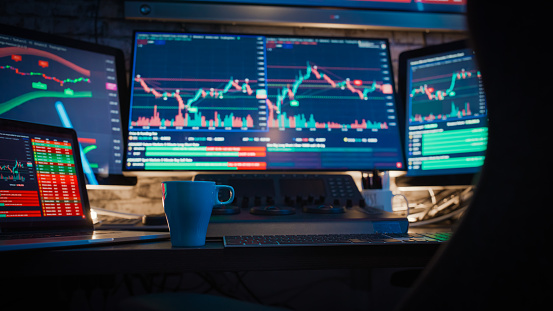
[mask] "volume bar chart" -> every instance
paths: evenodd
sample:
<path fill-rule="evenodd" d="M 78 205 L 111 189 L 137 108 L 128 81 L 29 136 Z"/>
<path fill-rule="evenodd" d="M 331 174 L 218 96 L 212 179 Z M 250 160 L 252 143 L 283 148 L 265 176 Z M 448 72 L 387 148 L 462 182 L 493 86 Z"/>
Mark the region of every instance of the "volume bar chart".
<path fill-rule="evenodd" d="M 442 105 L 441 111 L 444 112 L 436 115 L 432 112 L 424 116 L 420 114 L 416 114 L 410 118 L 410 123 L 425 122 L 431 122 L 437 120 L 448 120 L 461 119 L 467 117 L 472 116 L 472 112 L 470 107 L 470 103 L 465 103 L 460 107 L 452 102 L 449 109 L 445 108 L 448 104 Z"/>

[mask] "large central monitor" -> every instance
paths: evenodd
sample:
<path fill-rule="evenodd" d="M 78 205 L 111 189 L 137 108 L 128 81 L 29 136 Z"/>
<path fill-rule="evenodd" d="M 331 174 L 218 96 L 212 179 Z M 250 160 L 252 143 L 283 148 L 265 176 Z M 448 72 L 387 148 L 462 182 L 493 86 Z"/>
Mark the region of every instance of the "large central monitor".
<path fill-rule="evenodd" d="M 488 124 L 486 100 L 480 72 L 477 66 L 474 52 L 464 40 L 404 52 L 400 55 L 399 66 L 399 88 L 405 104 L 405 150 L 407 165 L 407 176 L 396 179 L 399 186 L 429 186 L 470 185 L 483 165 L 487 146 Z"/>
<path fill-rule="evenodd" d="M 44 33 L 1 25 L 0 30 L 0 84 L 2 88 L 0 95 L 0 118 L 72 128 L 77 131 L 84 171 L 86 175 L 88 185 L 132 185 L 136 183 L 136 178 L 124 177 L 122 172 L 124 147 L 124 134 L 126 117 L 121 115 L 127 111 L 127 88 L 123 52 L 115 48 L 56 36 Z"/>
<path fill-rule="evenodd" d="M 388 41 L 384 39 L 369 39 L 212 34 L 136 32 L 134 38 L 129 135 L 124 168 L 130 172 L 188 170 L 250 170 L 297 171 L 326 170 L 332 171 L 355 170 L 399 170 L 404 165 L 397 119 L 395 91 Z"/>

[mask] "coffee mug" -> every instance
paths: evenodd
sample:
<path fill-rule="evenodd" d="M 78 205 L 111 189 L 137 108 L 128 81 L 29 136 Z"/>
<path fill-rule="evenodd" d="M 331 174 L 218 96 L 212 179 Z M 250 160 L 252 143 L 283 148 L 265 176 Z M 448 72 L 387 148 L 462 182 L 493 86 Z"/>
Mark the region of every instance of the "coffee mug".
<path fill-rule="evenodd" d="M 375 189 L 367 189 L 362 191 L 363 196 L 367 205 L 367 206 L 379 209 L 388 212 L 394 212 L 392 205 L 392 200 L 396 197 L 401 197 L 405 202 L 406 206 L 406 210 L 408 213 L 408 203 L 407 199 L 404 195 L 400 194 L 394 194 L 391 190 Z"/>
<path fill-rule="evenodd" d="M 195 247 L 205 245 L 207 228 L 212 210 L 215 205 L 222 205 L 231 203 L 234 198 L 234 190 L 231 186 L 225 185 L 218 185 L 214 182 L 208 181 L 166 181 L 162 183 L 162 201 L 167 220 L 169 227 L 171 242 L 174 247 Z M 227 201 L 221 202 L 218 198 L 219 191 L 223 189 L 227 189 L 231 191 L 231 196 Z"/>

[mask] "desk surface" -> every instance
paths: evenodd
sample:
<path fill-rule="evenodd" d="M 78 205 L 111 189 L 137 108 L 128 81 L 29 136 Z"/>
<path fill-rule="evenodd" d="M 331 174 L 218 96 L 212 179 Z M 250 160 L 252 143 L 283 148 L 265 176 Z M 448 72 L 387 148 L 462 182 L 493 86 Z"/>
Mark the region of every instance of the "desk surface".
<path fill-rule="evenodd" d="M 222 241 L 208 241 L 204 247 L 194 248 L 173 248 L 169 240 L 143 243 L 131 243 L 107 246 L 99 246 L 83 248 L 11 252 L 2 254 L 3 276 L 79 275 L 126 273 L 149 273 L 213 271 L 291 270 L 302 269 L 332 269 L 386 267 L 424 267 L 439 247 L 435 244 L 421 245 L 365 245 L 286 247 L 224 248 Z"/>

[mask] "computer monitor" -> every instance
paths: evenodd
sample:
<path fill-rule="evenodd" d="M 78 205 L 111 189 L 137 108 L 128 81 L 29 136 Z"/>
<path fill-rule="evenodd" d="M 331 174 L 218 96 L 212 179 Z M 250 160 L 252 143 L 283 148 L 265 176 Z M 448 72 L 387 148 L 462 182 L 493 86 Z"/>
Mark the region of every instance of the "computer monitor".
<path fill-rule="evenodd" d="M 474 178 L 483 166 L 487 144 L 488 125 L 486 101 L 480 72 L 477 67 L 474 51 L 468 46 L 465 40 L 403 52 L 399 58 L 399 92 L 404 101 L 405 147 L 407 175 L 395 179 L 398 186 L 431 186 L 470 185 L 474 183 Z"/>
<path fill-rule="evenodd" d="M 122 172 L 124 147 L 128 105 L 128 97 L 123 54 L 121 50 L 96 44 L 64 38 L 44 33 L 2 25 L 0 29 L 0 83 L 2 90 L 0 97 L 0 118 L 73 128 L 77 131 L 83 163 L 88 185 L 135 185 L 136 177 L 124 177 Z"/>
<path fill-rule="evenodd" d="M 128 142 L 124 169 L 129 172 L 194 171 L 217 170 L 320 171 L 369 170 L 401 170 L 404 164 L 397 119 L 395 91 L 388 41 L 384 39 L 324 38 L 318 37 L 226 34 L 163 33 L 138 31 L 134 36 Z"/>

